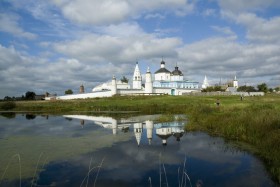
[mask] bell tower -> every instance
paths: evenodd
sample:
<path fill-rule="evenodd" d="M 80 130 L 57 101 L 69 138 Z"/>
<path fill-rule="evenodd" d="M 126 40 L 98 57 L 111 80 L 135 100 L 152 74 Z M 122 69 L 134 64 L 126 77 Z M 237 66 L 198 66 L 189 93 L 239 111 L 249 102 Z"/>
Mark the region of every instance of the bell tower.
<path fill-rule="evenodd" d="M 136 64 L 133 77 L 133 89 L 141 89 L 142 87 L 142 78 L 140 70 L 138 64 L 138 62 L 136 62 Z"/>
<path fill-rule="evenodd" d="M 233 86 L 234 88 L 238 88 L 238 81 L 235 75 L 233 82 Z"/>

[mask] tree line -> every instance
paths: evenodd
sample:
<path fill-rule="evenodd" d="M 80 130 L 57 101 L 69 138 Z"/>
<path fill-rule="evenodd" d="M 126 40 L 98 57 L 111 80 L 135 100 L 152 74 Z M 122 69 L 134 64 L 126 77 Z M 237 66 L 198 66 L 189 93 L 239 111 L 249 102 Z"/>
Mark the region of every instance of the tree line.
<path fill-rule="evenodd" d="M 9 96 L 5 96 L 3 100 L 35 100 L 36 93 L 31 91 L 27 91 L 24 96 L 23 94 L 21 97 L 18 97 L 12 96 L 13 97 Z"/>
<path fill-rule="evenodd" d="M 244 85 L 237 88 L 237 91 L 240 92 L 262 92 L 266 93 L 271 92 L 271 93 L 275 91 L 277 92 L 280 91 L 280 87 L 272 88 L 268 88 L 267 84 L 265 83 L 264 83 L 257 85 L 257 87 L 256 88 L 252 86 L 248 86 Z M 211 86 L 213 87 L 208 87 L 204 89 L 202 89 L 202 92 L 210 92 L 221 91 L 223 92 L 227 89 L 220 86 Z"/>

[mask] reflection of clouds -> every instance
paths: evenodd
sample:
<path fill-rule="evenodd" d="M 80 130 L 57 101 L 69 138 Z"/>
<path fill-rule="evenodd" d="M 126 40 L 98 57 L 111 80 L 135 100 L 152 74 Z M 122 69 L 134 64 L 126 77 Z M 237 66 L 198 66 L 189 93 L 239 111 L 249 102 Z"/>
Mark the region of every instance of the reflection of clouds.
<path fill-rule="evenodd" d="M 162 154 L 162 161 L 166 166 L 171 165 L 177 165 L 176 169 L 167 171 L 171 176 L 171 173 L 177 172 L 178 167 L 182 167 L 186 152 L 187 162 L 187 167 L 191 168 L 190 173 L 192 176 L 192 171 L 199 178 L 203 178 L 204 184 L 210 184 L 216 186 L 242 186 L 247 185 L 251 186 L 255 184 L 267 183 L 269 180 L 265 174 L 263 166 L 248 154 L 235 150 L 234 148 L 228 149 L 221 138 L 214 138 L 202 133 L 189 133 L 181 138 L 182 140 L 179 145 L 174 139 L 167 147 L 163 148 L 159 139 L 157 144 L 139 146 L 139 149 L 135 144 L 135 142 L 123 142 L 117 147 L 110 148 L 110 152 L 114 153 L 112 157 L 111 155 L 106 156 L 106 166 L 104 165 L 106 171 L 106 177 L 118 180 L 127 180 L 138 179 L 149 171 L 158 172 L 159 162 L 159 155 Z M 105 155 L 108 150 L 103 150 L 97 154 Z M 246 178 L 255 180 L 254 182 L 250 182 L 250 180 L 246 180 Z M 192 163 L 193 159 L 198 161 L 194 164 Z M 255 164 L 260 167 L 255 168 Z M 242 180 L 238 181 L 241 176 Z M 129 179 L 126 177 L 130 175 Z M 123 172 L 118 172 L 120 170 Z"/>
<path fill-rule="evenodd" d="M 224 142 L 222 138 L 214 138 L 200 132 L 194 133 L 184 133 L 178 128 L 170 123 L 170 127 L 166 124 L 153 124 L 152 142 L 149 146 L 148 138 L 150 135 L 145 125 L 146 117 L 143 126 L 140 145 L 138 148 L 134 130 L 130 130 L 126 133 L 119 133 L 113 135 L 111 129 L 109 130 L 97 125 L 91 121 L 86 121 L 82 129 L 80 125 L 80 119 L 66 120 L 64 118 L 51 116 L 48 120 L 39 116 L 32 120 L 27 120 L 22 116 L 17 116 L 15 120 L 1 120 L 0 127 L 3 131 L 1 135 L 10 136 L 22 134 L 31 135 L 30 140 L 35 133 L 38 136 L 43 135 L 58 136 L 61 140 L 65 137 L 70 138 L 69 140 L 76 142 L 78 146 L 84 146 L 83 156 L 80 154 L 67 162 L 76 167 L 82 167 L 86 172 L 92 157 L 94 161 L 91 165 L 98 165 L 105 156 L 105 159 L 99 177 L 99 181 L 121 181 L 127 184 L 131 184 L 131 182 L 144 180 L 147 181 L 147 174 L 151 175 L 152 181 L 158 180 L 159 174 L 159 161 L 165 164 L 167 171 L 167 176 L 177 176 L 178 167 L 182 168 L 185 157 L 187 158 L 187 162 L 186 166 L 191 178 L 194 182 L 198 179 L 202 179 L 205 186 L 254 186 L 262 183 L 267 184 L 269 180 L 265 173 L 262 164 L 253 157 L 232 147 Z M 156 128 L 163 130 L 169 129 L 172 133 L 179 133 L 181 142 L 176 141 L 175 134 L 167 138 L 168 146 L 162 146 L 162 139 L 156 136 Z M 48 148 L 54 151 L 61 148 L 53 145 Z M 175 185 L 176 179 L 169 179 L 174 181 L 169 185 Z M 93 145 L 87 147 L 88 143 Z M 59 158 L 64 158 L 61 154 Z M 86 138 L 90 140 L 85 142 Z M 168 134 L 169 132 L 162 131 Z"/>
<path fill-rule="evenodd" d="M 72 136 L 71 134 L 76 133 L 74 132 L 79 131 L 79 133 L 86 134 L 96 127 L 96 126 L 88 124 L 86 130 L 82 130 L 80 123 L 80 122 L 73 120 L 64 120 L 59 116 L 51 116 L 46 119 L 45 116 L 37 116 L 36 119 L 30 120 L 26 120 L 26 118 L 22 115 L 17 115 L 15 119 L 11 120 L 4 119 L 0 119 L 0 128 L 2 128 L 0 135 L 2 138 L 11 136 L 16 135 L 36 135 L 41 136 L 39 135 L 58 136 Z M 7 124 L 9 125 L 4 125 Z"/>
<path fill-rule="evenodd" d="M 64 129 L 62 126 L 57 126 L 59 127 L 53 127 L 49 128 L 49 131 L 60 131 Z"/>
<path fill-rule="evenodd" d="M 234 156 L 234 158 L 241 157 L 243 154 L 236 149 L 233 148 L 228 151 L 223 139 L 219 138 L 215 138 L 211 137 L 206 134 L 202 133 L 188 133 L 182 140 L 180 145 L 180 149 L 179 151 L 182 155 L 185 154 L 189 157 L 194 157 L 198 159 L 208 161 L 208 162 L 221 163 L 235 162 L 239 159 L 233 159 Z M 222 159 L 221 155 L 223 155 Z"/>

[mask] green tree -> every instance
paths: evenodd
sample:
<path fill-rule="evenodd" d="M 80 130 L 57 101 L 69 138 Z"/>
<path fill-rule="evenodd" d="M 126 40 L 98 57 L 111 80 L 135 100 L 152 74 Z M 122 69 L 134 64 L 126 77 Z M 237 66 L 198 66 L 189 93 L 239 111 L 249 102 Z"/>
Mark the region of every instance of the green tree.
<path fill-rule="evenodd" d="M 258 91 L 260 91 L 266 93 L 268 92 L 268 88 L 266 84 L 267 83 L 263 83 L 259 85 L 257 85 Z"/>
<path fill-rule="evenodd" d="M 276 92 L 280 91 L 280 87 L 276 87 L 275 90 Z"/>
<path fill-rule="evenodd" d="M 202 92 L 210 92 L 221 91 L 225 91 L 224 88 L 223 90 L 221 86 L 217 86 L 211 87 L 213 86 L 209 87 L 205 88 L 207 89 L 202 89 Z"/>
<path fill-rule="evenodd" d="M 25 99 L 28 100 L 34 100 L 35 99 L 35 95 L 37 95 L 33 92 L 29 91 L 27 91 L 25 95 Z"/>
<path fill-rule="evenodd" d="M 11 100 L 13 99 L 9 96 L 5 96 L 4 99 L 5 100 Z"/>
<path fill-rule="evenodd" d="M 127 79 L 124 75 L 121 80 L 121 82 L 126 83 L 128 83 L 129 79 Z"/>
<path fill-rule="evenodd" d="M 237 91 L 242 92 L 256 92 L 256 90 L 253 86 L 249 86 L 243 85 L 245 86 L 240 86 L 237 90 Z"/>
<path fill-rule="evenodd" d="M 73 94 L 73 91 L 70 89 L 69 89 L 65 91 L 65 94 L 68 95 Z"/>

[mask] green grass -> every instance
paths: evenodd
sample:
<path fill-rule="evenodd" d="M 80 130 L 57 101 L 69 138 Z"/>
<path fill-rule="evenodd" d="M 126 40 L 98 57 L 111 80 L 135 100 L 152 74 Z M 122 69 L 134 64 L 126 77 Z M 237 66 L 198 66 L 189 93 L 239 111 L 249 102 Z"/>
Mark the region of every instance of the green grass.
<path fill-rule="evenodd" d="M 265 163 L 269 171 L 277 182 L 280 183 L 280 151 L 279 147 L 280 143 L 280 95 L 272 94 L 267 94 L 266 96 L 260 97 L 245 97 L 242 102 L 238 96 L 162 96 L 119 96 L 108 98 L 103 98 L 80 100 L 58 101 L 26 101 L 16 102 L 16 107 L 9 110 L 27 112 L 33 111 L 52 114 L 63 114 L 85 112 L 89 112 L 93 113 L 98 112 L 136 112 L 140 114 L 166 114 L 159 120 L 163 121 L 172 119 L 172 114 L 186 114 L 190 120 L 185 130 L 198 130 L 205 131 L 212 135 L 224 137 L 227 140 L 231 140 L 237 143 L 247 150 L 249 150 L 260 157 Z M 215 104 L 217 98 L 221 99 L 219 108 Z"/>
<path fill-rule="evenodd" d="M 198 130 L 205 131 L 212 135 L 224 137 L 227 140 L 232 140 L 236 142 L 243 148 L 250 151 L 259 156 L 263 160 L 276 182 L 280 183 L 280 151 L 279 147 L 280 143 L 280 123 L 279 96 L 267 96 L 262 98 L 251 98 L 244 103 L 245 104 L 239 103 L 234 104 L 228 101 L 226 104 L 219 107 L 203 105 L 190 112 L 190 119 L 188 126 L 186 126 L 186 130 Z"/>

